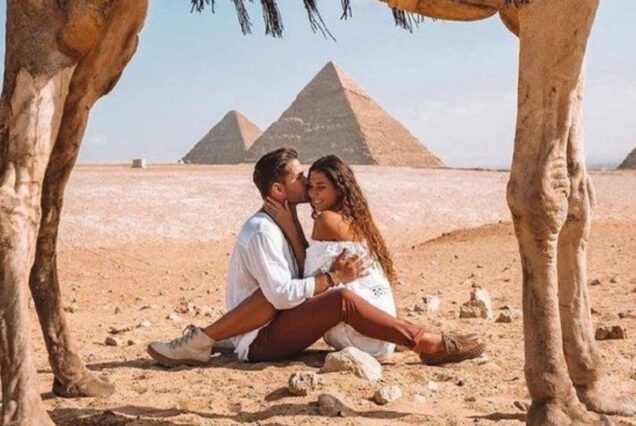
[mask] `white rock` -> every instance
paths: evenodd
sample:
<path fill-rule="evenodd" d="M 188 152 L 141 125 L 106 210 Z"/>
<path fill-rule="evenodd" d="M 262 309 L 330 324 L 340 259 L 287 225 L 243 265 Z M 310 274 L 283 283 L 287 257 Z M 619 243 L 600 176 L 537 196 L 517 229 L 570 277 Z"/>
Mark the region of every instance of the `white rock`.
<path fill-rule="evenodd" d="M 441 301 L 439 297 L 435 295 L 425 295 L 422 299 L 423 304 L 426 312 L 433 312 L 437 311 L 440 307 L 441 303 Z"/>
<path fill-rule="evenodd" d="M 373 357 L 367 353 L 360 350 L 354 347 L 347 347 L 340 351 L 331 353 L 327 355 L 326 359 L 321 371 L 326 372 L 352 371 L 359 377 L 371 380 L 378 380 L 382 378 L 382 368 L 380 363 Z"/>
<path fill-rule="evenodd" d="M 427 388 L 432 392 L 437 392 L 439 387 L 438 383 L 434 381 L 429 381 L 427 384 Z"/>
<path fill-rule="evenodd" d="M 288 383 L 288 389 L 291 394 L 299 396 L 303 396 L 307 395 L 309 391 L 316 390 L 322 383 L 322 378 L 314 372 L 310 371 L 301 372 L 293 373 L 290 377 Z"/>
<path fill-rule="evenodd" d="M 522 315 L 520 311 L 515 309 L 507 309 L 500 312 L 496 320 L 494 321 L 497 323 L 511 323 L 515 320 L 521 317 Z"/>
<path fill-rule="evenodd" d="M 375 402 L 379 405 L 383 405 L 396 400 L 403 396 L 401 389 L 397 386 L 388 386 L 380 388 L 376 391 L 373 398 Z"/>
<path fill-rule="evenodd" d="M 152 322 L 151 321 L 147 319 L 143 319 L 138 325 L 137 327 L 140 328 L 149 328 L 152 326 Z"/>
<path fill-rule="evenodd" d="M 492 320 L 493 318 L 493 311 L 491 299 L 485 288 L 477 287 L 471 291 L 471 297 L 469 301 L 463 304 L 460 308 L 460 318 L 482 318 Z"/>
<path fill-rule="evenodd" d="M 181 317 L 177 314 L 178 313 L 172 312 L 165 318 L 167 319 L 174 322 L 179 322 L 181 321 Z"/>
<path fill-rule="evenodd" d="M 345 417 L 350 414 L 351 414 L 351 410 L 348 406 L 347 402 L 342 398 L 338 396 L 327 394 L 321 394 L 318 398 L 318 403 L 321 414 L 325 416 L 332 417 L 340 416 L 341 417 Z"/>

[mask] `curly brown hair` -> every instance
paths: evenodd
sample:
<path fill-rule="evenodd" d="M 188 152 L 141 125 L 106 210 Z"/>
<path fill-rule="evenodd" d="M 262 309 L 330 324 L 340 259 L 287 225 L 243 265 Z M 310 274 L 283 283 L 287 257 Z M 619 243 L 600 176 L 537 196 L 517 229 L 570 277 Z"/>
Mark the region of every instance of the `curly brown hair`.
<path fill-rule="evenodd" d="M 389 282 L 393 285 L 397 278 L 393 263 L 392 257 L 373 219 L 366 199 L 350 167 L 336 155 L 327 155 L 316 160 L 309 169 L 309 176 L 314 172 L 321 172 L 326 176 L 338 191 L 340 197 L 339 201 L 340 213 L 349 220 L 356 238 L 366 241 L 371 255 L 380 265 Z"/>

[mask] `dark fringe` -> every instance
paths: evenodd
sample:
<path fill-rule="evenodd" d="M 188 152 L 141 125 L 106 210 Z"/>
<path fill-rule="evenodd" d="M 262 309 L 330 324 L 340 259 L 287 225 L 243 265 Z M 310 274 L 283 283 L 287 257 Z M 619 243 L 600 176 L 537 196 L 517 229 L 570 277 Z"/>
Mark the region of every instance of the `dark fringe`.
<path fill-rule="evenodd" d="M 341 0 L 342 13 L 341 18 L 342 19 L 346 20 L 348 17 L 352 17 L 352 11 L 350 3 L 350 0 Z"/>
<path fill-rule="evenodd" d="M 319 11 L 317 7 L 317 0 L 303 0 L 304 5 L 307 11 L 308 17 L 312 31 L 315 32 L 319 30 L 325 38 L 329 37 L 333 40 L 336 40 L 327 28 Z"/>
<path fill-rule="evenodd" d="M 276 4 L 275 0 L 261 0 L 262 9 L 264 22 L 265 22 L 265 34 L 280 38 L 282 35 L 284 28 L 281 15 Z"/>
<path fill-rule="evenodd" d="M 395 25 L 412 33 L 414 28 L 419 26 L 419 23 L 423 21 L 423 17 L 419 15 L 411 13 L 405 12 L 396 8 L 392 8 L 392 12 L 395 23 Z"/>
<path fill-rule="evenodd" d="M 232 0 L 236 9 L 239 23 L 241 30 L 243 34 L 251 34 L 251 24 L 250 20 L 249 15 L 245 7 L 243 0 Z"/>
<path fill-rule="evenodd" d="M 261 0 L 261 3 L 265 25 L 265 33 L 274 37 L 281 37 L 284 29 L 281 15 L 277 5 L 276 0 Z M 335 41 L 334 37 L 329 31 L 319 12 L 317 5 L 317 0 L 303 0 L 304 5 L 307 12 L 311 29 L 315 32 L 320 31 L 325 38 L 328 37 Z M 419 23 L 424 19 L 422 16 L 393 8 L 392 12 L 396 26 L 404 29 L 412 33 L 414 28 L 419 26 Z M 232 0 L 237 11 L 238 18 L 243 34 L 247 34 L 251 33 L 251 22 L 243 0 Z M 215 0 L 191 0 L 191 12 L 201 12 L 208 4 L 214 14 Z M 352 10 L 350 0 L 341 0 L 342 14 L 340 19 L 346 19 L 352 16 Z M 520 7 L 530 3 L 534 0 L 505 0 L 508 6 Z"/>

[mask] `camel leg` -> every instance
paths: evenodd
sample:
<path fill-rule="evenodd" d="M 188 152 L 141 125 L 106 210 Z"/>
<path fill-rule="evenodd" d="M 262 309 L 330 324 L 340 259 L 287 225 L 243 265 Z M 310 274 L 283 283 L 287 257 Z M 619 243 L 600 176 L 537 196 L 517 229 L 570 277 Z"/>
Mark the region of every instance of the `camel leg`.
<path fill-rule="evenodd" d="M 40 217 L 41 189 L 45 171 L 58 130 L 69 85 L 75 65 L 74 61 L 56 48 L 55 30 L 63 25 L 45 5 L 18 0 L 7 2 L 7 42 L 3 91 L 0 101 L 0 365 L 2 384 L 2 414 L 0 423 L 7 425 L 53 425 L 44 409 L 37 388 L 29 317 L 27 305 L 29 272 L 33 262 Z"/>
<path fill-rule="evenodd" d="M 143 23 L 147 7 L 146 2 L 137 0 L 134 5 L 120 2 L 114 5 L 104 29 L 104 35 L 92 50 L 81 59 L 75 70 L 66 102 L 60 130 L 45 176 L 42 198 L 42 216 L 38 238 L 34 265 L 31 271 L 30 286 L 49 355 L 49 359 L 54 375 L 53 391 L 56 395 L 67 397 L 95 396 L 113 393 L 114 386 L 97 378 L 87 369 L 73 346 L 69 330 L 64 315 L 57 270 L 56 246 L 65 186 L 75 163 L 90 111 L 94 103 L 114 87 L 123 70 L 135 52 L 138 41 L 138 33 Z"/>
<path fill-rule="evenodd" d="M 581 75 L 577 87 L 572 124 L 569 135 L 567 149 L 567 160 L 571 191 L 569 197 L 568 216 L 559 236 L 558 249 L 559 306 L 563 338 L 564 353 L 570 376 L 576 388 L 579 398 L 589 410 L 605 414 L 636 415 L 636 399 L 630 395 L 624 395 L 606 380 L 603 370 L 602 361 L 594 338 L 587 285 L 586 263 L 587 253 L 587 243 L 590 231 L 592 195 L 593 187 L 586 169 L 583 151 L 582 110 L 583 76 Z"/>
<path fill-rule="evenodd" d="M 568 137 L 575 105 L 577 82 L 580 74 L 588 36 L 598 3 L 597 0 L 565 0 L 557 2 L 546 0 L 538 0 L 519 10 L 520 62 L 519 67 L 518 112 L 515 146 L 507 197 L 519 245 L 523 277 L 523 297 L 526 381 L 533 401 L 526 418 L 529 425 L 554 425 L 599 424 L 603 419 L 587 411 L 579 401 L 569 376 L 563 352 L 563 344 L 558 301 L 557 244 L 559 233 L 566 220 L 570 187 L 566 158 Z"/>

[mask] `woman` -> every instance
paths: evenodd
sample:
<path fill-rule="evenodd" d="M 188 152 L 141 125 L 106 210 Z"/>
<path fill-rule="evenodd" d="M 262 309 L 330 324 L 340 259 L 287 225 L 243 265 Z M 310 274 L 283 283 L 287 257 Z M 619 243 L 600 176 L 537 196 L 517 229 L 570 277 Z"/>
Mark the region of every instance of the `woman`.
<path fill-rule="evenodd" d="M 344 250 L 353 255 L 369 259 L 366 276 L 349 283 L 335 287 L 345 287 L 376 307 L 392 316 L 396 317 L 396 309 L 390 285 L 395 282 L 396 277 L 391 256 L 382 237 L 373 220 L 366 200 L 351 169 L 337 156 L 329 155 L 319 159 L 311 166 L 308 176 L 308 194 L 313 212 L 312 216 L 315 220 L 311 240 L 305 254 L 304 268 L 305 276 L 311 276 L 328 271 L 334 259 Z M 354 346 L 376 357 L 387 357 L 394 351 L 395 344 L 370 338 L 361 334 L 345 323 L 341 323 L 324 334 L 324 339 L 328 344 L 337 349 Z M 298 235 L 293 232 L 294 220 L 291 210 L 268 198 L 263 209 L 276 221 L 286 235 Z"/>

